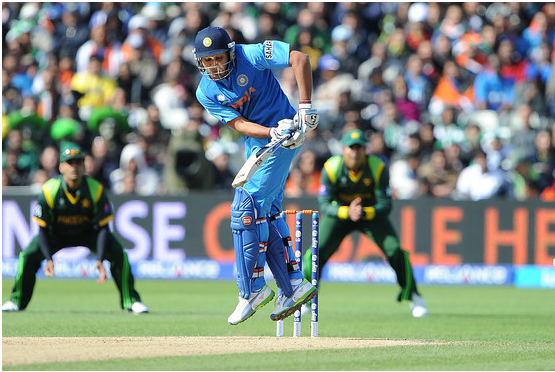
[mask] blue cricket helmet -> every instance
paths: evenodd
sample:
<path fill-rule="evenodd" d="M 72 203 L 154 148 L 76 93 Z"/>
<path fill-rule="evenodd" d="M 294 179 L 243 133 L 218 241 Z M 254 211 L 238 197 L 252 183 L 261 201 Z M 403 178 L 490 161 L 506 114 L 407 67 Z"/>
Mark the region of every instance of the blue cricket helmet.
<path fill-rule="evenodd" d="M 197 66 L 202 73 L 205 74 L 206 70 L 201 61 L 202 58 L 216 55 L 228 52 L 229 54 L 229 60 L 225 77 L 227 77 L 232 70 L 235 58 L 235 42 L 231 41 L 229 34 L 223 28 L 210 26 L 198 32 L 195 38 L 193 53 Z"/>

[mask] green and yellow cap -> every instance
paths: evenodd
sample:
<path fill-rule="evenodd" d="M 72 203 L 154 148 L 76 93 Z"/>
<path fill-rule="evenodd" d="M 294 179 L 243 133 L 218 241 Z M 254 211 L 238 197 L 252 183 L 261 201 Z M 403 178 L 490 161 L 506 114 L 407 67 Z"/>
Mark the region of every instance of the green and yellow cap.
<path fill-rule="evenodd" d="M 349 146 L 349 147 L 356 144 L 360 145 L 364 147 L 366 146 L 366 139 L 363 132 L 360 130 L 350 130 L 345 133 L 342 138 L 342 144 L 345 146 Z"/>
<path fill-rule="evenodd" d="M 85 159 L 86 154 L 80 146 L 72 142 L 63 142 L 60 146 L 60 163 L 62 163 L 72 159 Z"/>

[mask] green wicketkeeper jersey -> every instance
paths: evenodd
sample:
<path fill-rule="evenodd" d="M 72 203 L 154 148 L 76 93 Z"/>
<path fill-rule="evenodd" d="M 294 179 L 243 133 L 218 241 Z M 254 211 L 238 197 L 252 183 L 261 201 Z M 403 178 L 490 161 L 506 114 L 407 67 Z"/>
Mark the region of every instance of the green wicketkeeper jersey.
<path fill-rule="evenodd" d="M 114 218 L 112 208 L 101 183 L 85 175 L 77 193 L 73 196 L 69 191 L 62 175 L 47 181 L 43 186 L 35 210 L 33 219 L 42 227 L 47 227 L 50 236 L 58 238 L 88 237 L 96 228 L 105 226 Z"/>
<path fill-rule="evenodd" d="M 348 219 L 348 206 L 356 197 L 361 197 L 366 220 L 386 216 L 390 213 L 392 205 L 389 184 L 389 174 L 385 163 L 375 156 L 368 156 L 363 168 L 356 174 L 351 173 L 344 163 L 342 156 L 334 156 L 326 161 L 321 177 L 318 197 L 320 213 L 342 219 Z"/>

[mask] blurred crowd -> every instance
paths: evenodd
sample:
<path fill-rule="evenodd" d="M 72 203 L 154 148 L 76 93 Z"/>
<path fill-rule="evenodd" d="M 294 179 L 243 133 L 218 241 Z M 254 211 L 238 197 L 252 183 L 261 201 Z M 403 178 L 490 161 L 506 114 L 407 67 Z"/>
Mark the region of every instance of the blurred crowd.
<path fill-rule="evenodd" d="M 244 161 L 243 138 L 210 116 L 196 100 L 195 91 L 201 77 L 191 53 L 196 32 L 210 25 L 224 27 L 237 44 L 256 43 L 269 39 L 286 41 L 310 57 L 314 79 L 313 104 L 320 114 L 320 126 L 309 134 L 291 169 L 284 193 L 288 196 L 316 195 L 324 160 L 343 151 L 339 140 L 346 129 L 361 128 L 368 138 L 367 153 L 381 157 L 389 166 L 393 197 L 404 200 L 424 196 L 468 200 L 496 198 L 555 201 L 555 48 L 555 3 L 423 3 L 301 2 L 91 3 L 2 3 L 2 186 L 41 186 L 48 178 L 58 175 L 59 140 L 73 140 L 87 149 L 86 170 L 114 194 L 177 195 L 193 190 L 231 189 L 231 180 Z M 299 100 L 292 68 L 276 71 L 276 76 L 295 108 Z"/>

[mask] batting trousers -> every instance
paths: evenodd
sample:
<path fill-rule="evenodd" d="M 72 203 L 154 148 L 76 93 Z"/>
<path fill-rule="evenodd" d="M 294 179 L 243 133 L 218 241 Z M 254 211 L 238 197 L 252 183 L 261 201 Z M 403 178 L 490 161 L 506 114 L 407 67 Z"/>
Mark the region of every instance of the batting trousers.
<path fill-rule="evenodd" d="M 401 249 L 399 240 L 393 225 L 388 218 L 377 219 L 366 221 L 354 222 L 350 220 L 342 220 L 338 218 L 324 215 L 321 219 L 319 233 L 319 254 L 318 277 L 321 278 L 321 273 L 323 268 L 330 258 L 338 249 L 341 243 L 345 237 L 353 232 L 358 231 L 366 235 L 373 240 L 385 256 L 388 262 L 396 274 L 397 281 L 401 288 L 396 301 L 411 300 L 414 293 L 418 294 L 416 283 L 414 279 L 412 267 L 409 259 L 409 255 L 407 251 Z M 303 267 L 304 275 L 307 279 L 311 277 L 311 248 L 305 254 L 303 258 Z"/>
<path fill-rule="evenodd" d="M 35 236 L 25 250 L 20 253 L 17 273 L 12 290 L 11 301 L 18 305 L 21 310 L 25 309 L 31 300 L 36 280 L 36 274 L 45 258 L 40 249 L 38 236 Z M 127 310 L 135 301 L 141 301 L 140 297 L 134 286 L 134 278 L 131 271 L 127 254 L 124 250 L 122 245 L 111 232 L 109 235 L 109 242 L 104 258 L 110 262 L 110 270 L 120 295 L 120 307 Z M 51 243 L 52 255 L 64 248 L 78 246 L 85 246 L 95 253 L 97 235 L 93 234 L 90 238 L 68 239 L 52 239 Z"/>

